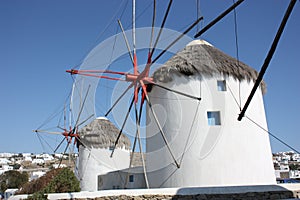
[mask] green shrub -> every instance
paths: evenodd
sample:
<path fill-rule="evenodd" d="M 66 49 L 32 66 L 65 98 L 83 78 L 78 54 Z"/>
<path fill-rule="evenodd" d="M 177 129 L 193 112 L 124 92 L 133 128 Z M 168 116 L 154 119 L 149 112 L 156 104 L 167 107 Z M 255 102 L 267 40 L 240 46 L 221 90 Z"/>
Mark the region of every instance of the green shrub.
<path fill-rule="evenodd" d="M 25 172 L 20 173 L 20 172 L 13 170 L 9 171 L 7 171 L 0 175 L 0 192 L 3 193 L 8 188 L 21 188 L 24 184 L 28 182 L 28 178 L 29 178 L 27 173 Z"/>
<path fill-rule="evenodd" d="M 79 182 L 72 171 L 68 168 L 63 168 L 59 169 L 54 169 L 50 171 L 40 178 L 27 184 L 21 192 L 22 194 L 34 193 L 27 198 L 31 200 L 38 199 L 47 199 L 47 193 L 60 193 L 79 192 L 80 190 L 80 186 Z"/>

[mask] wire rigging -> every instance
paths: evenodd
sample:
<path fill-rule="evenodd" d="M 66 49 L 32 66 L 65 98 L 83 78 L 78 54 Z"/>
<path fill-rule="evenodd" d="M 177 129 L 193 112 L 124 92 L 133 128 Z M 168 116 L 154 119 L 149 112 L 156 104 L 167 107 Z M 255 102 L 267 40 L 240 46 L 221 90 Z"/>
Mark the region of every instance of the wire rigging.
<path fill-rule="evenodd" d="M 117 40 L 117 35 L 119 28 L 119 26 L 116 26 L 116 32 L 114 37 L 114 41 L 112 49 L 110 58 L 109 63 L 111 63 L 115 49 L 115 45 Z M 108 86 L 107 88 L 108 84 L 109 84 L 107 79 L 105 79 L 104 81 L 104 85 L 106 86 L 105 92 L 107 96 L 108 94 Z M 106 108 L 109 103 L 108 102 L 108 97 L 107 100 L 105 102 L 106 106 L 105 106 Z M 125 8 L 121 14 L 120 18 L 122 18 L 122 17 L 124 13 L 125 10 Z M 109 70 L 111 66 L 112 65 L 108 65 L 107 69 Z"/>
<path fill-rule="evenodd" d="M 150 54 L 152 50 L 152 45 L 154 34 L 154 30 L 156 15 L 156 0 L 153 0 L 153 11 L 152 18 L 151 29 L 151 33 L 149 45 L 149 50 L 148 54 Z"/>
<path fill-rule="evenodd" d="M 264 131 L 266 132 L 275 139 L 281 143 L 297 153 L 300 154 L 300 151 L 297 150 L 293 147 L 285 142 L 281 139 L 275 135 L 273 134 L 269 131 L 256 122 L 246 115 L 245 116 L 246 118 L 260 128 Z"/>
<path fill-rule="evenodd" d="M 136 22 L 138 22 L 143 15 L 146 14 L 146 10 L 148 10 L 152 4 L 152 2 L 151 2 L 137 15 L 136 16 Z M 132 24 L 128 24 L 130 25 L 125 26 L 125 30 L 126 29 L 130 28 Z"/>
<path fill-rule="evenodd" d="M 54 114 L 51 114 L 39 127 L 35 130 L 38 130 L 45 126 L 47 124 L 56 117 L 61 114 L 62 111 L 63 113 L 64 108 L 60 108 L 62 107 L 60 106 L 52 113 Z M 72 91 L 71 89 L 65 101 L 66 102 L 68 98 L 69 98 L 72 92 Z"/>
<path fill-rule="evenodd" d="M 122 10 L 120 18 L 123 16 L 124 12 L 125 11 L 128 4 L 129 0 L 125 0 L 127 1 L 122 1 L 122 3 L 120 3 L 118 9 L 116 9 L 116 11 L 113 15 L 112 17 L 107 24 L 103 29 L 98 35 L 95 40 L 87 50 L 83 57 L 79 60 L 78 65 L 75 66 L 78 67 L 82 64 L 82 63 L 85 57 L 94 47 L 98 42 L 100 39 L 112 24 L 114 24 L 115 20 L 117 17 L 119 12 Z"/>
<path fill-rule="evenodd" d="M 201 0 L 196 0 L 196 19 L 197 19 L 201 16 L 200 1 Z M 196 31 L 196 33 L 199 32 L 200 24 L 197 24 Z"/>
<path fill-rule="evenodd" d="M 47 146 L 53 151 L 53 149 L 49 143 L 38 133 L 37 132 L 37 136 L 39 140 L 41 145 L 42 145 L 42 147 L 45 151 L 46 153 L 46 147 L 45 149 L 44 143 L 48 145 Z"/>
<path fill-rule="evenodd" d="M 291 149 L 297 153 L 299 153 L 300 155 L 300 152 L 290 145 L 285 142 L 274 134 L 273 134 L 269 131 L 263 127 L 259 124 L 249 117 L 245 115 L 246 118 L 260 128 L 264 131 L 266 132 L 275 139 L 286 146 Z M 227 85 L 229 90 L 231 94 L 231 95 L 233 98 L 238 107 L 240 108 L 240 106 L 237 99 L 235 97 L 232 91 L 232 90 L 228 84 Z"/>
<path fill-rule="evenodd" d="M 241 121 L 244 116 L 247 109 L 256 91 L 260 84 L 267 69 L 274 54 L 282 34 L 290 15 L 296 3 L 296 0 L 291 0 L 283 18 L 277 32 L 269 51 L 265 59 L 257 78 L 253 87 L 245 104 L 238 117 L 238 120 Z"/>
<path fill-rule="evenodd" d="M 162 22 L 160 28 L 159 32 L 157 36 L 154 44 L 150 55 L 151 55 L 152 58 L 152 54 L 153 55 L 156 48 L 157 44 L 159 40 L 163 29 L 169 13 L 173 0 L 170 0 L 166 11 Z"/>
<path fill-rule="evenodd" d="M 241 4 L 244 0 L 238 0 L 235 4 L 230 7 L 222 13 L 212 21 L 202 29 L 193 37 L 196 38 L 200 36 L 208 30 L 223 18 L 229 13 L 236 7 Z"/>
<path fill-rule="evenodd" d="M 236 8 L 233 9 L 234 22 L 234 26 L 235 40 L 236 55 L 237 65 L 239 68 L 240 64 L 239 53 L 238 36 L 238 30 L 237 15 Z M 241 82 L 239 79 L 239 85 L 238 83 L 239 91 L 239 108 L 241 111 Z M 233 5 L 235 4 L 235 0 L 233 0 Z"/>
<path fill-rule="evenodd" d="M 229 91 L 235 102 L 239 109 L 240 109 L 241 106 L 240 105 L 232 90 L 229 84 L 228 83 L 227 81 L 226 84 L 226 85 L 229 90 Z"/>
<path fill-rule="evenodd" d="M 198 101 L 197 104 L 196 110 L 193 118 L 191 126 L 189 132 L 187 139 L 185 143 L 184 149 L 183 150 L 182 155 L 179 162 L 180 166 L 182 164 L 184 156 L 187 151 L 188 146 L 190 139 L 192 131 L 194 127 L 195 122 L 196 124 L 196 120 L 198 117 L 198 113 L 200 105 L 200 101 Z"/>

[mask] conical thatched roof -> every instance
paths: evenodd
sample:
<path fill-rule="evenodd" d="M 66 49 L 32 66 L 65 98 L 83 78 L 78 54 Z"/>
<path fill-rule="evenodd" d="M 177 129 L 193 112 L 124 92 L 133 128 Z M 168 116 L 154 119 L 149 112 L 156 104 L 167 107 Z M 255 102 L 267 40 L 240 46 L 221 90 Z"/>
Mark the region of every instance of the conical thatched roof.
<path fill-rule="evenodd" d="M 80 139 L 80 140 L 84 146 L 87 146 L 91 148 L 108 148 L 113 146 L 116 140 L 119 133 L 119 131 L 112 122 L 110 122 L 107 118 L 101 117 L 96 119 L 89 124 L 84 127 L 79 131 Z M 117 147 L 123 148 L 130 149 L 130 142 L 129 138 L 122 134 L 119 140 Z"/>
<path fill-rule="evenodd" d="M 187 76 L 198 75 L 206 77 L 211 77 L 220 75 L 223 76 L 231 76 L 238 80 L 245 80 L 249 81 L 251 80 L 255 81 L 258 75 L 257 71 L 240 61 L 224 53 L 207 42 L 202 40 L 194 40 L 186 46 L 183 50 L 179 52 L 170 59 L 161 67 L 154 72 L 153 77 L 155 81 L 165 82 L 169 82 L 173 80 L 173 75 L 175 74 L 179 76 L 183 75 Z M 266 88 L 265 84 L 266 83 L 262 82 L 261 87 L 264 94 Z"/>

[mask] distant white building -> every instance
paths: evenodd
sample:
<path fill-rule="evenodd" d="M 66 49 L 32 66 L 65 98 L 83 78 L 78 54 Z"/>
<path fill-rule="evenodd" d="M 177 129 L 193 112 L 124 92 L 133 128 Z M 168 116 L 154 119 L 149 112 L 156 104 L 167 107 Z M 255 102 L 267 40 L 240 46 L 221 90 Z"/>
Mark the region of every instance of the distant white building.
<path fill-rule="evenodd" d="M 13 196 L 18 190 L 18 188 L 10 188 L 6 190 L 5 189 L 4 195 L 4 199 L 6 199 L 4 200 L 9 199 L 9 197 Z"/>
<path fill-rule="evenodd" d="M 34 164 L 44 164 L 45 163 L 44 159 L 43 159 L 35 158 L 37 159 L 33 159 L 32 162 Z"/>
<path fill-rule="evenodd" d="M 47 154 L 43 153 L 45 154 L 38 154 L 37 153 L 36 158 L 40 158 L 46 160 L 44 161 L 48 160 L 52 160 L 55 158 L 51 155 Z"/>
<path fill-rule="evenodd" d="M 0 158 L 0 165 L 3 164 L 9 164 L 12 162 L 6 158 Z"/>
<path fill-rule="evenodd" d="M 298 170 L 290 170 L 289 173 L 290 178 L 299 179 L 300 179 L 300 171 Z"/>
<path fill-rule="evenodd" d="M 41 177 L 47 173 L 43 171 L 34 171 L 36 172 L 32 172 L 30 177 L 30 181 L 33 180 L 37 179 Z"/>
<path fill-rule="evenodd" d="M 300 154 L 296 154 L 296 153 L 292 155 L 292 157 L 293 161 L 300 162 Z"/>
<path fill-rule="evenodd" d="M 55 158 L 62 159 L 60 158 L 66 159 L 69 157 L 65 155 L 64 155 L 61 153 L 55 153 L 54 156 Z"/>
<path fill-rule="evenodd" d="M 288 163 L 286 164 L 285 162 L 284 164 L 280 164 L 280 170 L 289 171 L 290 170 L 289 167 Z"/>
<path fill-rule="evenodd" d="M 26 156 L 22 159 L 24 159 L 24 161 L 32 162 L 32 157 L 30 156 Z"/>
<path fill-rule="evenodd" d="M 53 164 L 53 166 L 52 164 L 53 168 L 57 169 L 58 168 L 63 168 L 68 166 L 65 164 Z"/>
<path fill-rule="evenodd" d="M 13 170 L 13 167 L 8 165 L 12 163 L 12 162 L 6 158 L 0 158 L 0 175 L 7 171 Z"/>
<path fill-rule="evenodd" d="M 22 156 L 25 157 L 31 157 L 33 155 L 30 153 L 22 153 Z"/>
<path fill-rule="evenodd" d="M 275 174 L 276 178 L 287 178 L 291 177 L 289 175 L 289 166 L 285 164 L 280 164 L 279 167 L 280 168 L 275 170 Z"/>
<path fill-rule="evenodd" d="M 10 153 L 0 153 L 0 158 L 9 158 L 15 155 L 16 154 Z"/>
<path fill-rule="evenodd" d="M 281 160 L 282 160 L 280 156 L 276 156 L 275 158 L 277 162 L 281 162 Z"/>
<path fill-rule="evenodd" d="M 6 164 L 2 164 L 1 166 L 0 164 L 0 175 L 7 171 L 13 170 L 13 167 Z"/>
<path fill-rule="evenodd" d="M 51 155 L 47 155 L 49 156 L 46 156 L 43 158 L 45 162 L 49 162 L 54 160 L 54 157 Z"/>
<path fill-rule="evenodd" d="M 286 155 L 282 156 L 281 160 L 282 158 L 282 161 L 287 162 L 291 160 L 291 156 L 289 155 Z"/>

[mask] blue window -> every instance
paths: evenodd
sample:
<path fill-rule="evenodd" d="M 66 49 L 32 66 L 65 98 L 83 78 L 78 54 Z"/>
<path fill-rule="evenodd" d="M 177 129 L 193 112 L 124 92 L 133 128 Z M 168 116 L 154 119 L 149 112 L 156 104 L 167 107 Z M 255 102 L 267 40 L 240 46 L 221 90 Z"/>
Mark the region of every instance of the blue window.
<path fill-rule="evenodd" d="M 208 125 L 211 126 L 221 125 L 220 116 L 220 111 L 208 111 L 207 114 L 208 121 Z"/>
<path fill-rule="evenodd" d="M 226 91 L 226 81 L 224 80 L 220 81 L 217 81 L 217 85 L 218 91 Z"/>
<path fill-rule="evenodd" d="M 134 182 L 134 175 L 130 175 L 129 178 L 129 182 Z"/>
<path fill-rule="evenodd" d="M 114 150 L 114 146 L 109 146 L 109 151 L 113 151 Z"/>

